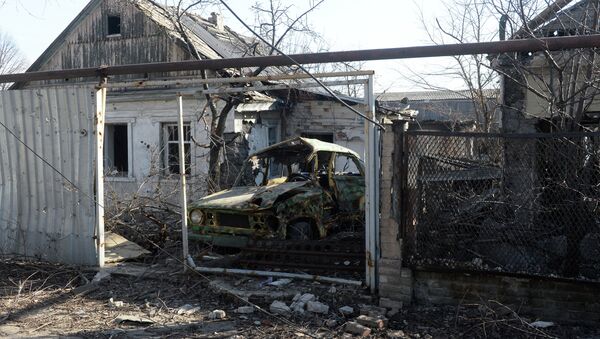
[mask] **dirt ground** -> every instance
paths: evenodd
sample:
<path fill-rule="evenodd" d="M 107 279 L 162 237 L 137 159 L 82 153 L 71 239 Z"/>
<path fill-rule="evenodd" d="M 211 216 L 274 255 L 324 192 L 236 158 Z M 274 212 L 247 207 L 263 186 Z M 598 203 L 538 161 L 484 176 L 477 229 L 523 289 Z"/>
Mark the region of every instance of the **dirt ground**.
<path fill-rule="evenodd" d="M 0 337 L 71 337 L 94 338 L 164 337 L 171 338 L 317 338 L 350 337 L 344 330 L 344 324 L 357 316 L 361 305 L 373 305 L 376 301 L 361 288 L 301 281 L 294 281 L 281 287 L 269 286 L 272 280 L 234 276 L 204 276 L 191 272 L 183 273 L 176 264 L 130 265 L 131 269 L 116 269 L 98 283 L 92 282 L 97 272 L 56 265 L 25 262 L 5 259 L 0 262 Z M 370 337 L 393 338 L 429 338 L 490 337 L 494 338 L 521 337 L 600 338 L 600 329 L 580 326 L 555 325 L 543 330 L 528 325 L 535 319 L 522 317 L 501 304 L 487 303 L 479 305 L 462 305 L 458 307 L 436 307 L 404 308 L 394 315 L 387 313 L 390 319 L 386 329 L 373 331 Z M 269 313 L 269 305 L 276 299 L 289 305 L 295 293 L 312 293 L 323 303 L 329 306 L 328 314 L 316 314 L 307 312 L 303 314 L 275 315 Z M 249 305 L 239 297 L 240 293 L 260 308 L 249 314 L 235 313 L 237 307 Z M 337 309 L 342 306 L 354 307 L 354 314 L 345 317 Z M 210 319 L 210 312 L 222 309 L 226 314 L 223 319 Z"/>

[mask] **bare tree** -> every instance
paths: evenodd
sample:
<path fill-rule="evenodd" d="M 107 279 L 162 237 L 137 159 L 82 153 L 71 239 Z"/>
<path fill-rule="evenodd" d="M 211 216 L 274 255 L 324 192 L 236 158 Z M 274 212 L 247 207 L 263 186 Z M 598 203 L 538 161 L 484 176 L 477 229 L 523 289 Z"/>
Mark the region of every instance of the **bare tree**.
<path fill-rule="evenodd" d="M 16 73 L 25 70 L 25 63 L 24 59 L 16 45 L 9 35 L 4 33 L 0 32 L 0 74 Z M 11 85 L 8 83 L 2 83 L 0 86 L 0 90 L 5 90 Z"/>
<path fill-rule="evenodd" d="M 472 101 L 477 129 L 481 131 L 489 132 L 495 122 L 497 108 L 495 95 L 491 95 L 489 89 L 496 88 L 498 77 L 490 66 L 490 62 L 485 55 L 470 55 L 466 56 L 452 56 L 452 62 L 442 67 L 426 72 L 418 72 L 409 69 L 406 79 L 424 89 L 437 90 L 455 90 L 447 87 L 448 79 L 458 79 L 468 91 L 456 91 L 459 94 Z M 443 0 L 442 5 L 448 15 L 441 18 L 437 18 L 433 21 L 429 20 L 424 10 L 420 8 L 420 21 L 429 40 L 435 44 L 482 42 L 494 40 L 497 35 L 495 31 L 493 8 L 484 1 L 476 0 Z"/>
<path fill-rule="evenodd" d="M 276 48 L 289 52 L 293 52 L 295 48 L 305 50 L 311 46 L 313 42 L 318 40 L 318 35 L 310 26 L 308 19 L 309 14 L 325 1 L 310 2 L 308 8 L 299 8 L 297 4 L 293 5 L 284 4 L 278 0 L 257 1 L 252 7 L 256 18 L 255 25 L 266 40 L 271 42 L 271 46 L 265 46 L 259 43 L 254 39 L 248 39 L 252 42 L 248 47 L 246 55 L 271 55 L 276 53 Z M 234 107 L 244 99 L 242 95 L 231 94 L 227 95 L 206 95 L 207 104 L 210 114 L 209 176 L 208 181 L 208 189 L 213 192 L 220 189 L 221 175 L 220 163 L 223 158 L 223 152 L 225 145 L 223 137 L 226 127 L 227 118 Z M 178 0 L 174 6 L 168 7 L 173 11 L 171 16 L 175 26 L 186 42 L 186 46 L 191 56 L 196 59 L 201 59 L 202 55 L 194 47 L 189 38 L 185 24 L 185 17 L 201 9 L 201 6 L 214 6 L 216 2 L 208 0 L 192 1 Z M 248 70 L 240 70 L 240 75 L 258 75 L 266 70 L 262 67 Z M 205 79 L 208 75 L 204 70 L 201 76 Z M 232 74 L 220 74 L 224 76 L 232 76 Z M 207 84 L 204 89 L 209 89 Z"/>

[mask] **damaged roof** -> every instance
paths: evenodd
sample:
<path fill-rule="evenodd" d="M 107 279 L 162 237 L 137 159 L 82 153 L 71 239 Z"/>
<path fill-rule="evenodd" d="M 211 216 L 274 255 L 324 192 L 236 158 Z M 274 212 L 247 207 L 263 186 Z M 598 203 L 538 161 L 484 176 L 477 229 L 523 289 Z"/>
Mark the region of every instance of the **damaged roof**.
<path fill-rule="evenodd" d="M 213 15 L 209 20 L 192 13 L 185 13 L 181 20 L 185 34 L 196 50 L 204 57 L 210 59 L 243 57 L 249 55 L 262 55 L 261 45 L 254 39 L 243 36 L 235 32 L 227 26 L 221 24 L 217 14 Z M 166 33 L 184 46 L 186 45 L 185 38 L 176 27 L 175 14 L 176 9 L 163 6 L 152 0 L 123 0 L 132 4 L 152 21 L 164 29 Z M 39 71 L 45 62 L 61 47 L 69 33 L 73 30 L 105 0 L 91 0 L 86 6 L 28 69 L 27 72 Z"/>

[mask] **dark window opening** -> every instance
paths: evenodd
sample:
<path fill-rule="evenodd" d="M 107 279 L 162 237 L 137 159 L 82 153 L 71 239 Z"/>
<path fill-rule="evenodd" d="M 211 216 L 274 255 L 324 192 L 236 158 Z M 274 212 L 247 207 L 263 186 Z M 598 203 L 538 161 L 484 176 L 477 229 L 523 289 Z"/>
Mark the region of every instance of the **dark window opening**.
<path fill-rule="evenodd" d="M 321 141 L 332 143 L 334 142 L 334 137 L 333 133 L 302 133 L 301 136 L 302 137 L 306 138 L 317 139 Z"/>
<path fill-rule="evenodd" d="M 107 34 L 110 35 L 116 35 L 121 34 L 121 20 L 120 16 L 115 16 L 109 15 L 108 18 L 108 30 Z"/>
<path fill-rule="evenodd" d="M 105 172 L 110 176 L 129 176 L 129 129 L 127 124 L 107 124 L 105 127 L 105 141 L 104 139 L 105 155 L 104 160 Z"/>

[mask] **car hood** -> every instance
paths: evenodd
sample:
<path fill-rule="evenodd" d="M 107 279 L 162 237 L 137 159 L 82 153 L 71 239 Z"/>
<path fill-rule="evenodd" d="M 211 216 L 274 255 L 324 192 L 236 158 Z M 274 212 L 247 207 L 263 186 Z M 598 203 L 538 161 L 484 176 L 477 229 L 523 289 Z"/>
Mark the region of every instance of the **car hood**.
<path fill-rule="evenodd" d="M 234 187 L 230 189 L 221 191 L 205 197 L 197 201 L 190 205 L 191 208 L 214 209 L 249 210 L 265 209 L 272 207 L 278 197 L 286 193 L 295 191 L 304 192 L 308 190 L 314 184 L 310 181 L 305 181 L 301 182 L 289 182 L 264 186 L 252 186 Z"/>

